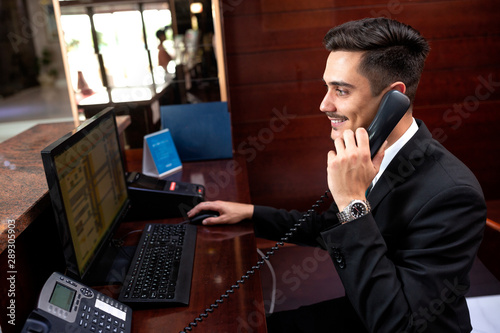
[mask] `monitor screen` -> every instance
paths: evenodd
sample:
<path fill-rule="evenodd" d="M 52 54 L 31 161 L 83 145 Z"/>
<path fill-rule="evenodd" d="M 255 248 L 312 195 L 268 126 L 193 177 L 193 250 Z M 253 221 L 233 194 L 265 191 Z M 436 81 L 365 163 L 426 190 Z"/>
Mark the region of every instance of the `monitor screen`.
<path fill-rule="evenodd" d="M 114 230 L 124 214 L 129 204 L 125 175 L 114 113 L 112 110 L 106 110 L 88 120 L 75 130 L 50 145 L 42 151 L 42 158 L 49 188 L 49 192 L 64 250 L 68 271 L 80 278 L 84 278 L 93 263 L 100 255 L 107 245 Z"/>

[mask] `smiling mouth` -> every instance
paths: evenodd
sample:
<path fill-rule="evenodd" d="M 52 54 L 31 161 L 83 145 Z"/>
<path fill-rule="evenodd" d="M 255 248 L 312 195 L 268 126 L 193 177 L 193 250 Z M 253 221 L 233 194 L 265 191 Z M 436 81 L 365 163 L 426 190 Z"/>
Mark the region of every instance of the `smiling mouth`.
<path fill-rule="evenodd" d="M 337 116 L 333 117 L 332 116 L 328 116 L 329 121 L 330 119 L 331 125 L 332 127 L 336 127 L 342 124 L 348 120 L 348 118 L 346 117 L 341 117 Z"/>

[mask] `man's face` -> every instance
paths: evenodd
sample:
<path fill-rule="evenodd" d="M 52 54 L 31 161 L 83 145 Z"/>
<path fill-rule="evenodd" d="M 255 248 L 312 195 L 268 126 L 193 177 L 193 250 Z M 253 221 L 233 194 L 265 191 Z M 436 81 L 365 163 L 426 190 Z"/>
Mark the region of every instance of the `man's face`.
<path fill-rule="evenodd" d="M 355 130 L 360 127 L 367 128 L 373 119 L 377 111 L 381 98 L 382 93 L 378 96 L 372 96 L 368 79 L 358 72 L 358 68 L 363 52 L 334 51 L 329 54 L 324 72 L 323 79 L 327 87 L 327 92 L 320 105 L 320 110 L 326 114 L 330 120 L 332 129 L 331 134 L 332 141 L 341 136 L 343 131 L 347 129 Z"/>

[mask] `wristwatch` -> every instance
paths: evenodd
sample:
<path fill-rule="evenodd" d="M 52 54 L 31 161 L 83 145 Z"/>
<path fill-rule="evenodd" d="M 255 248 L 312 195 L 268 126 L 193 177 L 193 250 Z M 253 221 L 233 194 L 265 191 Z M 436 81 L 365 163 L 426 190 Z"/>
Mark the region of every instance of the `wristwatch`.
<path fill-rule="evenodd" d="M 341 212 L 337 213 L 338 220 L 342 224 L 349 222 L 368 214 L 371 210 L 369 202 L 365 200 L 352 200 Z"/>

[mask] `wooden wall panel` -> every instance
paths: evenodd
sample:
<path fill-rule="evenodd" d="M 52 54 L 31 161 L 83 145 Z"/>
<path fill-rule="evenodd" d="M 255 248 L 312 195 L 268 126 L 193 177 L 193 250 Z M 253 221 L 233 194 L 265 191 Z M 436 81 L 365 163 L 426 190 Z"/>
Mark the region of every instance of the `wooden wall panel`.
<path fill-rule="evenodd" d="M 281 110 L 286 109 L 288 113 L 298 116 L 316 115 L 320 115 L 319 106 L 325 92 L 324 83 L 320 80 L 315 80 L 305 81 L 295 81 L 265 84 L 233 87 L 231 91 L 231 105 L 237 105 L 237 109 L 232 114 L 232 118 L 233 124 L 238 124 L 266 120 L 273 116 L 272 110 L 276 109 Z"/>
<path fill-rule="evenodd" d="M 495 125 L 500 124 L 500 66 L 498 59 L 500 48 L 500 2 L 484 0 L 411 1 L 395 0 L 357 0 L 348 2 L 293 0 L 288 1 L 272 0 L 250 1 L 233 0 L 223 1 L 230 104 L 232 115 L 235 150 L 247 159 L 252 199 L 254 203 L 283 207 L 305 209 L 321 194 L 326 185 L 326 153 L 331 148 L 329 123 L 318 109 L 325 90 L 322 77 L 327 54 L 322 45 L 323 36 L 332 26 L 354 19 L 373 16 L 389 16 L 414 26 L 430 41 L 431 49 L 415 101 L 415 116 L 425 121 L 430 129 L 447 136 L 444 145 L 466 163 L 477 175 L 488 199 L 500 197 L 494 186 L 500 185 L 500 178 L 496 171 L 500 166 L 499 135 Z M 277 126 L 279 116 L 286 120 L 286 126 Z"/>
<path fill-rule="evenodd" d="M 274 82 L 278 83 L 293 80 L 299 81 L 310 80 L 321 80 L 328 53 L 323 47 L 319 49 L 313 48 L 286 50 L 275 50 L 267 52 L 228 54 L 228 76 L 232 86 L 251 85 Z M 426 72 L 433 71 L 454 70 L 464 68 L 485 68 L 496 67 L 500 60 L 490 55 L 495 54 L 500 54 L 500 30 L 498 36 L 484 36 L 475 38 L 436 40 L 431 42 L 431 51 L 425 68 Z"/>
<path fill-rule="evenodd" d="M 256 0 L 252 1 L 238 0 L 230 0 L 226 1 L 223 1 L 223 9 L 225 17 L 233 16 L 252 15 L 257 15 L 287 11 L 297 11 L 322 10 L 332 8 L 332 0 L 315 0 L 313 5 L 311 1 L 295 0 L 287 0 L 286 3 L 282 0 Z M 351 0 L 349 1 L 339 1 L 335 5 L 335 7 L 339 8 L 351 6 L 364 6 L 368 5 L 375 6 L 379 6 L 382 8 L 393 7 L 398 4 L 389 4 L 390 1 L 386 0 Z M 427 0 L 415 0 L 421 2 Z"/>
<path fill-rule="evenodd" d="M 247 123 L 242 126 L 235 126 L 233 130 L 244 137 L 236 137 L 235 140 L 240 139 L 240 144 L 235 147 L 237 153 L 244 156 L 248 166 L 252 200 L 277 207 L 291 209 L 309 209 L 311 203 L 327 190 L 326 175 L 326 161 L 327 153 L 332 146 L 331 139 L 329 138 L 330 126 L 329 121 L 323 117 L 297 117 L 290 120 L 283 130 L 274 132 L 270 135 L 268 122 Z"/>
<path fill-rule="evenodd" d="M 238 86 L 243 84 L 247 85 L 273 82 L 277 83 L 291 81 L 316 80 L 321 79 L 328 54 L 324 49 L 301 49 L 297 50 L 278 51 L 263 53 L 253 53 L 234 55 L 228 55 L 228 78 L 232 85 Z"/>
<path fill-rule="evenodd" d="M 486 198 L 491 200 L 499 197 L 498 188 L 500 188 L 500 176 L 498 170 L 500 166 L 500 131 L 496 128 L 500 123 L 500 100 L 488 101 L 474 103 L 471 98 L 471 103 L 455 103 L 458 113 L 448 106 L 434 106 L 418 108 L 414 111 L 417 118 L 423 119 L 434 137 L 463 162 L 473 171 L 481 184 Z"/>
<path fill-rule="evenodd" d="M 461 103 L 478 94 L 478 99 L 485 100 L 491 100 L 498 99 L 500 96 L 500 67 L 485 67 L 481 68 L 471 68 L 441 71 L 426 71 L 422 76 L 414 105 L 427 105 L 444 104 L 451 105 L 457 103 Z M 484 89 L 480 87 L 487 87 Z"/>
<path fill-rule="evenodd" d="M 271 50 L 317 47 L 321 47 L 323 35 L 332 27 L 351 20 L 375 16 L 372 14 L 388 12 L 383 7 L 366 5 L 362 6 L 334 7 L 319 9 L 314 8 L 315 2 L 309 0 L 310 9 L 301 11 L 286 11 L 248 15 L 237 15 L 225 16 L 224 22 L 225 28 L 226 50 L 228 54 L 234 53 L 263 52 Z M 500 13 L 497 2 L 486 0 L 457 0 L 453 1 L 417 2 L 400 1 L 401 7 L 397 9 L 391 17 L 413 26 L 417 29 L 429 40 L 448 38 L 464 38 L 498 34 L 500 30 Z"/>

